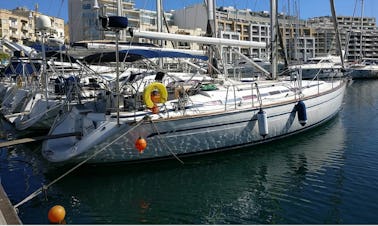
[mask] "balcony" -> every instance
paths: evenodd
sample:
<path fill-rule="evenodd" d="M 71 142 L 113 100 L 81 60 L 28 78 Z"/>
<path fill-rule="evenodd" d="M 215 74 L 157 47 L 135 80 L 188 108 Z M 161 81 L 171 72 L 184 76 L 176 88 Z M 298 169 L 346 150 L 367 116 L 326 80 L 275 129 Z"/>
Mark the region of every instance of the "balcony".
<path fill-rule="evenodd" d="M 10 30 L 11 29 L 17 30 L 18 29 L 17 24 L 13 23 L 10 23 L 9 26 Z"/>
<path fill-rule="evenodd" d="M 22 25 L 21 28 L 22 31 L 27 31 L 25 32 L 29 31 L 29 26 L 25 25 Z"/>
<path fill-rule="evenodd" d="M 21 37 L 22 40 L 28 40 L 31 38 L 27 36 L 28 35 L 22 34 Z"/>
<path fill-rule="evenodd" d="M 19 37 L 17 34 L 13 33 L 11 33 L 10 36 L 11 39 L 17 39 L 18 41 Z"/>

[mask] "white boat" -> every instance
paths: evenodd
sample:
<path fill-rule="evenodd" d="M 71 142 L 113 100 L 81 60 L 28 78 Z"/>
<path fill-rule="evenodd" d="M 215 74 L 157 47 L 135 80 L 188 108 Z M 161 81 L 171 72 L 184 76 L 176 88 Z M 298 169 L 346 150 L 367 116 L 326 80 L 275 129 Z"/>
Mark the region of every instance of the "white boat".
<path fill-rule="evenodd" d="M 328 81 L 300 80 L 293 81 L 285 80 L 262 80 L 244 83 L 225 78 L 217 78 L 210 82 L 194 84 L 191 88 L 185 87 L 185 83 L 178 83 L 174 89 L 175 93 L 170 95 L 163 83 L 157 81 L 143 84 L 144 92 L 139 94 L 138 89 L 134 93 L 121 97 L 123 101 L 128 100 L 136 106 L 132 111 L 126 111 L 125 106 L 109 113 L 97 112 L 84 106 L 76 106 L 67 114 L 60 116 L 50 131 L 49 135 L 80 133 L 82 136 L 72 136 L 44 141 L 42 145 L 42 155 L 50 162 L 72 163 L 77 162 L 108 163 L 159 160 L 167 158 L 175 158 L 181 161 L 180 157 L 216 152 L 244 147 L 275 140 L 301 132 L 322 124 L 336 115 L 341 108 L 347 81 L 343 79 Z M 141 138 L 147 142 L 146 148 L 134 146 Z M 273 60 L 271 69 L 274 79 L 277 69 L 277 62 Z M 272 1 L 272 12 L 276 11 L 276 1 Z M 275 19 L 272 19 L 272 30 L 276 31 Z M 155 99 L 151 97 L 157 94 L 160 98 Z M 279 40 L 275 36 L 270 40 Z"/>
<path fill-rule="evenodd" d="M 289 69 L 294 70 L 298 70 L 298 69 L 302 70 L 302 78 L 305 79 L 311 79 L 322 78 L 320 79 L 329 78 L 340 77 L 344 76 L 342 70 L 341 72 L 342 66 L 341 61 L 339 56 L 336 56 L 328 55 L 324 57 L 317 57 L 311 58 L 303 64 L 289 66 Z"/>
<path fill-rule="evenodd" d="M 22 111 L 23 107 L 24 104 L 26 100 L 30 93 L 29 90 L 17 86 L 19 85 L 13 84 L 8 87 L 6 91 L 2 102 L 1 103 L 0 113 L 4 116 Z"/>
<path fill-rule="evenodd" d="M 364 58 L 361 63 L 354 64 L 350 65 L 351 73 L 351 77 L 354 79 L 377 79 L 378 77 L 378 59 L 372 58 Z"/>
<path fill-rule="evenodd" d="M 94 84 L 90 81 L 102 81 L 96 72 L 82 64 L 72 57 L 60 52 L 48 52 L 48 55 L 43 52 L 34 56 L 36 58 L 13 58 L 5 70 L 5 77 L 7 81 L 3 81 L 0 87 L 1 101 L 1 105 L 0 112 L 6 120 L 13 124 L 17 130 L 49 130 L 55 119 L 59 111 L 62 111 L 62 106 L 68 104 L 72 105 L 77 103 L 80 98 L 84 101 L 93 100 L 103 87 L 98 84 Z M 78 84 L 77 79 L 79 75 L 82 79 L 82 83 Z M 95 87 L 89 87 L 92 85 L 98 85 Z M 46 58 L 50 60 L 41 60 Z M 48 64 L 48 71 L 46 66 Z"/>
<path fill-rule="evenodd" d="M 9 92 L 9 99 L 7 95 L 6 97 L 8 101 L 4 102 L 2 111 L 4 115 L 4 118 L 14 125 L 16 129 L 20 131 L 25 130 L 49 130 L 59 112 L 61 113 L 73 105 L 80 103 L 84 103 L 96 101 L 100 101 L 101 97 L 96 97 L 101 93 L 105 92 L 103 87 L 97 83 L 97 79 L 92 84 L 90 79 L 94 79 L 96 78 L 91 78 L 89 74 L 84 74 L 88 77 L 84 77 L 83 82 L 80 82 L 78 77 L 71 76 L 67 78 L 60 76 L 54 78 L 47 84 L 47 92 L 39 88 L 36 90 L 32 89 L 33 87 L 29 86 L 29 89 L 17 89 L 16 85 L 13 88 L 17 95 L 12 95 L 12 88 Z M 16 106 L 12 108 L 10 107 L 6 108 L 7 105 Z M 10 102 L 12 105 L 5 103 Z"/>
<path fill-rule="evenodd" d="M 71 137 L 48 140 L 43 143 L 42 155 L 51 162 L 78 161 L 84 160 L 102 148 L 108 149 L 93 157 L 89 162 L 116 162 L 138 160 L 149 160 L 173 156 L 190 155 L 236 148 L 270 141 L 300 132 L 313 127 L 331 118 L 340 110 L 345 88 L 345 82 L 341 80 L 333 83 L 308 81 L 303 84 L 302 99 L 291 82 L 265 82 L 259 85 L 259 90 L 263 105 L 259 105 L 257 95 L 257 89 L 251 89 L 252 84 L 219 88 L 219 90 L 205 91 L 189 97 L 190 104 L 180 107 L 179 100 L 173 100 L 165 103 L 166 110 L 158 114 L 153 114 L 149 111 L 144 111 L 121 113 L 118 126 L 116 114 L 91 113 L 90 110 L 76 107 L 59 122 L 53 129 L 51 135 L 74 132 L 81 132 L 83 137 Z M 307 106 L 306 112 L 308 121 L 303 127 L 299 121 L 297 113 L 297 105 L 300 100 Z M 267 115 L 267 133 L 264 137 L 258 127 L 263 123 L 258 121 L 260 109 L 264 110 Z M 141 155 L 134 145 L 139 136 L 146 138 L 148 144 L 146 149 Z"/>
<path fill-rule="evenodd" d="M 30 98 L 22 112 L 13 115 L 13 117 L 7 116 L 7 119 L 14 124 L 15 128 L 20 131 L 28 129 L 29 130 L 48 130 L 51 126 L 55 119 L 64 101 L 56 100 L 47 100 L 42 93 L 37 93 Z"/>

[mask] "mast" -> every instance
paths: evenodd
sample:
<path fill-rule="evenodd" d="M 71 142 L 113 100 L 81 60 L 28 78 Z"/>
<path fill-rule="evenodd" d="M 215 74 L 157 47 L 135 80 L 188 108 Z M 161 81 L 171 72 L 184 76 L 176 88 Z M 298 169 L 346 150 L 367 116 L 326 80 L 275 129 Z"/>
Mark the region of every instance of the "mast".
<path fill-rule="evenodd" d="M 162 21 L 162 0 L 156 0 L 157 16 L 157 31 L 158 33 L 162 33 L 163 32 Z M 161 57 L 159 60 L 159 66 L 162 70 L 163 66 L 163 60 Z M 163 47 L 163 41 L 159 39 L 158 44 L 161 47 Z"/>
<path fill-rule="evenodd" d="M 120 94 L 119 79 L 120 75 L 119 66 L 120 68 L 119 61 L 119 41 L 124 33 L 122 30 L 123 29 L 115 29 L 116 41 L 116 51 L 115 49 L 116 57 L 116 91 L 117 99 L 116 97 L 117 105 L 117 124 L 119 127 L 120 123 Z M 122 5 L 121 0 L 117 0 L 117 16 L 122 16 Z"/>
<path fill-rule="evenodd" d="M 116 83 L 117 107 L 117 124 L 119 127 L 120 123 L 120 88 L 119 79 L 120 75 L 119 66 L 119 47 L 120 31 L 118 30 L 115 32 L 116 36 Z"/>
<path fill-rule="evenodd" d="M 163 32 L 162 25 L 162 0 L 156 0 L 157 10 L 157 32 Z"/>
<path fill-rule="evenodd" d="M 49 98 L 48 89 L 48 82 L 47 67 L 46 56 L 45 43 L 45 39 L 47 35 L 49 30 L 51 30 L 51 21 L 49 17 L 44 15 L 38 15 L 40 16 L 36 17 L 36 21 L 35 28 L 42 33 L 41 37 L 42 55 L 42 70 L 41 74 L 43 75 L 44 79 L 45 96 L 47 103 L 48 101 L 48 96 Z"/>
<path fill-rule="evenodd" d="M 117 2 L 116 8 L 117 6 L 117 16 L 124 16 L 122 15 L 123 11 L 122 2 L 121 0 L 117 0 L 116 4 Z M 118 39 L 120 40 L 123 40 L 125 36 L 125 32 L 121 30 L 119 31 L 119 35 Z"/>
<path fill-rule="evenodd" d="M 278 63 L 277 54 L 277 4 L 278 0 L 270 0 L 270 11 L 271 35 L 271 41 L 270 39 L 271 47 L 271 75 L 272 79 L 276 79 L 277 75 L 277 67 Z"/>
<path fill-rule="evenodd" d="M 360 20 L 361 18 L 360 33 L 360 59 L 358 60 L 362 61 L 363 55 L 363 22 L 364 6 L 364 0 L 361 0 L 361 15 Z"/>
<path fill-rule="evenodd" d="M 117 0 L 117 7 L 116 5 L 117 9 L 117 16 L 122 16 L 122 5 L 121 0 Z"/>
<path fill-rule="evenodd" d="M 340 57 L 343 70 L 344 68 L 344 57 L 342 53 L 341 43 L 340 32 L 339 34 L 338 24 L 337 20 L 336 13 L 334 5 L 334 0 L 330 0 L 331 11 L 334 25 L 335 33 L 336 33 L 336 37 L 337 47 L 340 54 Z"/>
<path fill-rule="evenodd" d="M 207 0 L 207 10 L 208 20 L 206 32 L 206 36 L 209 37 L 216 37 L 216 32 L 215 24 L 216 26 L 215 19 L 216 15 L 215 14 L 215 1 L 213 0 Z M 213 46 L 209 46 L 209 63 L 213 65 L 214 66 L 217 66 L 213 64 L 215 64 L 214 51 Z M 215 74 L 214 73 L 213 67 L 210 66 L 209 69 L 209 74 L 211 75 Z"/>
<path fill-rule="evenodd" d="M 216 33 L 215 32 L 216 30 L 215 25 L 216 27 L 215 18 L 215 4 L 214 0 L 207 0 L 207 9 L 208 17 L 207 32 L 207 36 L 210 37 L 216 37 Z"/>

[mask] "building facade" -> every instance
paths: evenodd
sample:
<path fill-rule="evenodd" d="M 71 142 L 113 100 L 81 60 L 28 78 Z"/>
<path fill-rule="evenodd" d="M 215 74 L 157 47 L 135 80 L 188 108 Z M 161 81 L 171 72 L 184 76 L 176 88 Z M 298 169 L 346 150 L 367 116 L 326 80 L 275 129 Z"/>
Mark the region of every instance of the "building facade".
<path fill-rule="evenodd" d="M 284 52 L 287 58 L 294 61 L 304 61 L 311 57 L 337 53 L 333 24 L 331 16 L 317 17 L 311 18 L 305 21 L 279 13 L 278 18 L 279 29 L 282 36 Z M 68 0 L 69 29 L 65 31 L 64 19 L 50 16 L 53 29 L 48 32 L 57 38 L 64 38 L 66 33 L 70 33 L 70 40 L 66 39 L 66 43 L 84 40 L 115 40 L 115 32 L 105 31 L 99 25 L 98 18 L 101 14 L 109 16 L 119 14 L 117 1 L 111 0 L 97 0 L 101 9 L 94 9 L 95 0 Z M 240 52 L 251 57 L 269 58 L 270 24 L 269 11 L 253 12 L 248 9 L 236 9 L 232 7 L 219 7 L 216 11 L 216 22 L 217 37 L 238 40 L 263 42 L 267 43 L 267 48 L 239 48 Z M 337 20 L 341 35 L 342 49 L 346 50 L 348 60 L 355 60 L 364 57 L 372 58 L 377 57 L 378 49 L 376 19 L 372 17 L 364 17 L 338 16 Z M 22 7 L 11 10 L 0 9 L 0 36 L 21 44 L 25 44 L 37 41 L 40 35 L 35 29 L 35 20 L 40 14 L 37 7 L 33 11 Z M 192 35 L 204 36 L 207 26 L 207 9 L 204 3 L 200 3 L 177 10 L 164 13 L 163 32 Z M 157 13 L 154 11 L 135 8 L 135 0 L 121 0 L 121 16 L 128 16 L 129 26 L 146 31 L 157 31 Z M 185 42 L 173 42 L 163 41 L 162 45 L 171 48 L 175 48 L 201 50 L 205 48 L 204 45 Z M 132 38 L 128 32 L 121 32 L 122 41 L 146 42 L 160 45 L 157 40 L 138 39 Z M 220 51 L 226 51 L 227 61 L 232 61 L 236 56 L 225 47 Z"/>
<path fill-rule="evenodd" d="M 337 20 L 341 38 L 342 49 L 346 52 L 346 58 L 350 60 L 357 60 L 362 58 L 360 57 L 370 58 L 374 58 L 378 57 L 378 41 L 376 40 L 378 36 L 378 31 L 376 25 L 376 18 L 370 17 L 365 17 L 337 16 Z M 333 26 L 332 18 L 328 16 L 323 17 L 316 17 L 312 18 L 307 21 L 308 25 L 315 30 L 314 35 L 316 43 L 316 51 L 317 55 L 338 54 L 336 50 L 335 32 Z"/>
<path fill-rule="evenodd" d="M 13 42 L 25 45 L 29 45 L 32 43 L 40 41 L 41 33 L 36 30 L 36 21 L 39 15 L 44 15 L 35 10 L 30 10 L 26 8 L 20 7 L 15 9 L 11 10 L 0 9 L 0 37 L 4 38 L 12 42 Z M 46 32 L 52 41 L 52 37 L 57 40 L 64 40 L 65 36 L 64 27 L 64 20 L 60 18 L 49 16 L 51 23 L 51 29 Z M 0 46 L 0 50 L 11 54 L 12 51 L 8 49 L 3 46 Z"/>
<path fill-rule="evenodd" d="M 38 10 L 30 10 L 26 8 L 21 7 L 13 10 L 0 9 L 0 37 L 5 38 L 13 42 L 26 45 L 40 40 L 41 33 L 35 30 L 36 21 L 37 17 L 44 14 L 39 13 Z M 49 36 L 63 40 L 65 36 L 64 27 L 64 20 L 60 18 L 49 16 L 51 22 L 52 28 L 47 32 Z M 11 53 L 11 51 L 3 46 L 0 46 L 1 50 L 5 52 Z"/>
<path fill-rule="evenodd" d="M 31 41 L 36 39 L 35 38 L 34 25 L 32 20 L 32 16 L 30 17 L 26 16 L 20 16 L 15 14 L 11 11 L 0 9 L 0 36 L 4 38 L 8 39 L 13 42 L 21 43 L 22 44 L 24 40 L 30 39 Z"/>
<path fill-rule="evenodd" d="M 80 1 L 74 0 L 68 0 L 68 15 L 70 23 L 70 27 L 69 31 L 70 35 L 70 41 L 71 43 L 84 40 L 115 40 L 115 36 L 114 32 L 106 31 L 102 28 L 98 21 L 99 16 L 111 16 L 118 15 L 118 9 L 117 2 L 113 0 L 97 0 L 99 9 L 94 8 L 95 0 L 84 0 Z M 129 25 L 129 27 L 137 27 L 140 23 L 140 12 L 134 8 L 135 5 L 134 0 L 121 0 L 121 16 L 127 16 Z M 126 41 L 130 39 L 130 36 L 125 32 L 121 32 L 121 40 Z"/>
<path fill-rule="evenodd" d="M 268 59 L 270 50 L 270 15 L 268 11 L 254 12 L 249 9 L 236 9 L 233 7 L 219 7 L 216 11 L 216 22 L 217 38 L 236 39 L 246 41 L 252 41 L 263 42 L 267 44 L 267 48 L 239 48 L 240 52 L 248 56 Z M 300 20 L 295 17 L 287 16 L 282 13 L 278 15 L 278 22 L 282 36 L 284 52 L 289 59 L 297 61 L 302 61 L 315 56 L 315 39 L 313 35 L 313 30 L 306 26 L 305 20 Z M 188 29 L 199 28 L 205 30 L 207 25 L 207 12 L 205 4 L 197 4 L 173 12 L 174 24 L 180 27 L 184 27 Z M 226 61 L 230 62 L 238 56 L 232 53 L 228 52 Z M 224 50 L 230 47 L 223 47 Z M 296 26 L 292 26 L 295 22 Z"/>
<path fill-rule="evenodd" d="M 118 15 L 117 7 L 117 2 L 113 0 L 97 0 L 99 7 L 98 11 L 93 7 L 95 2 L 94 0 L 84 0 L 80 1 L 74 0 L 69 0 L 69 21 L 75 21 L 75 23 L 70 23 L 70 38 L 71 43 L 86 40 L 115 40 L 115 36 L 114 32 L 104 30 L 98 23 L 98 16 L 107 16 Z M 123 0 L 121 3 L 121 15 L 128 17 L 128 27 L 135 28 L 145 31 L 157 31 L 157 12 L 155 11 L 143 9 L 136 9 L 134 0 Z M 197 50 L 202 49 L 202 46 L 195 43 L 181 42 L 176 42 L 164 41 L 160 43 L 156 40 L 151 40 L 143 38 L 134 38 L 126 31 L 122 31 L 120 35 L 120 41 L 127 41 L 149 43 L 157 45 L 161 45 L 168 48 L 189 49 Z M 179 27 L 174 24 L 172 12 L 164 12 L 163 32 L 167 32 L 177 34 L 182 34 L 200 36 L 204 34 L 202 30 L 197 28 L 193 29 L 187 29 L 184 27 Z"/>

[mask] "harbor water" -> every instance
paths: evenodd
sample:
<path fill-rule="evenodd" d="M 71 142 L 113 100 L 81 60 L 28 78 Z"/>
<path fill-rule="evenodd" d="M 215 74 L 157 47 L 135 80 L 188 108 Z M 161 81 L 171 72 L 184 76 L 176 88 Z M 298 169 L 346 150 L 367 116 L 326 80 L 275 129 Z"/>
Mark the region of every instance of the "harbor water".
<path fill-rule="evenodd" d="M 20 218 L 24 224 L 48 224 L 47 213 L 51 207 L 58 204 L 66 208 L 66 224 L 378 224 L 378 116 L 378 80 L 370 81 L 355 81 L 347 90 L 342 110 L 335 118 L 319 127 L 303 133 L 267 144 L 221 153 L 183 159 L 184 165 L 176 160 L 130 165 L 82 166 L 55 183 L 44 192 L 18 207 Z M 48 184 L 65 173 L 70 167 L 58 167 L 42 158 L 40 152 L 40 144 L 34 143 L 0 149 L 0 170 L 1 182 L 13 205 L 17 204 L 42 186 Z M 2 122 L 2 140 L 11 135 L 11 126 Z"/>

